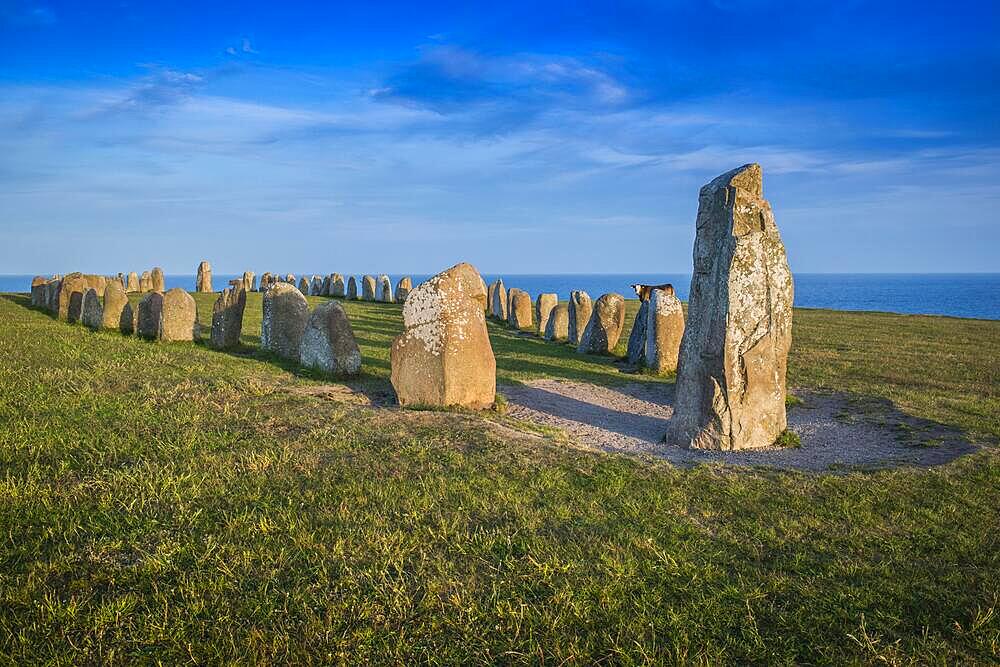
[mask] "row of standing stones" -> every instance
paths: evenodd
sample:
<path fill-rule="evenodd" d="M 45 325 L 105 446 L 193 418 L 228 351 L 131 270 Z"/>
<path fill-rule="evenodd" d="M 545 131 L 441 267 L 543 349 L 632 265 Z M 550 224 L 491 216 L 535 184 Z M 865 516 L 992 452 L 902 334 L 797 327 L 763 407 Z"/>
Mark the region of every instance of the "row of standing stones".
<path fill-rule="evenodd" d="M 676 399 L 666 441 L 684 447 L 719 450 L 770 447 L 786 426 L 785 404 L 787 356 L 791 342 L 793 286 L 786 255 L 769 203 L 763 197 L 761 166 L 751 163 L 715 178 L 700 190 L 687 325 L 679 302 L 671 289 L 655 289 L 641 305 L 628 344 L 628 359 L 663 372 L 677 368 Z M 531 328 L 549 340 L 570 340 L 584 353 L 607 353 L 616 346 L 624 325 L 624 297 L 608 293 L 592 303 L 586 292 L 572 292 L 568 303 L 559 304 L 556 294 L 541 294 L 535 302 L 520 289 L 506 290 L 500 279 L 488 287 L 474 267 L 464 262 L 441 272 L 414 289 L 406 278 L 393 289 L 387 276 L 363 278 L 361 299 L 403 303 L 404 332 L 391 345 L 391 381 L 401 406 L 458 406 L 482 410 L 495 403 L 496 365 L 486 326 L 486 312 L 520 330 Z M 301 280 L 264 273 L 259 288 L 264 293 L 261 345 L 277 355 L 333 374 L 352 375 L 361 371 L 361 356 L 349 321 L 340 303 L 330 300 L 310 312 L 305 294 L 358 298 L 358 286 L 352 276 L 346 286 L 340 274 Z M 132 281 L 74 274 L 58 279 L 32 281 L 32 303 L 49 308 L 61 318 L 162 340 L 191 340 L 199 335 L 193 298 L 178 288 L 162 293 L 162 275 L 159 271 L 160 289 L 147 294 L 133 314 L 125 292 Z M 247 292 L 255 287 L 255 276 L 249 272 L 222 293 L 214 306 L 211 345 L 220 349 L 238 344 Z M 203 261 L 196 281 L 199 291 L 211 291 L 211 268 Z M 96 296 L 103 280 L 104 307 Z"/>

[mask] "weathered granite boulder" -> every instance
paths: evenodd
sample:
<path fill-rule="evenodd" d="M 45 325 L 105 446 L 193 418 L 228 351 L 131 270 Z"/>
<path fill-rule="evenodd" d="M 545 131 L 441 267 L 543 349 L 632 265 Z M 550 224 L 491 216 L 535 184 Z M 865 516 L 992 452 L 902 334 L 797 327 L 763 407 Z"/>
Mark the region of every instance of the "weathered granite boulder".
<path fill-rule="evenodd" d="M 376 293 L 376 282 L 374 277 L 370 275 L 364 275 L 362 279 L 362 298 L 366 301 L 374 301 Z"/>
<path fill-rule="evenodd" d="M 197 322 L 197 311 L 195 299 L 186 291 L 180 288 L 173 288 L 163 295 L 158 339 L 165 342 L 192 341 L 201 336 Z"/>
<path fill-rule="evenodd" d="M 308 304 L 303 294 L 292 285 L 285 283 L 278 283 L 266 292 L 263 299 L 263 313 L 261 339 L 261 347 L 283 358 L 298 361 L 302 336 L 309 316 Z"/>
<path fill-rule="evenodd" d="M 684 333 L 685 323 L 682 305 L 672 291 L 655 289 L 651 294 L 648 305 L 644 362 L 647 367 L 660 374 L 676 371 L 680 347 Z"/>
<path fill-rule="evenodd" d="M 345 285 L 343 276 L 337 272 L 331 275 L 331 285 L 330 296 L 337 297 L 343 298 L 345 295 Z"/>
<path fill-rule="evenodd" d="M 569 343 L 578 344 L 581 336 L 591 317 L 593 305 L 590 296 L 584 291 L 571 291 L 570 298 L 568 304 L 569 320 L 568 337 Z"/>
<path fill-rule="evenodd" d="M 559 303 L 552 310 L 547 321 L 544 335 L 545 339 L 552 341 L 562 341 L 568 339 L 569 317 L 569 307 L 567 303 Z"/>
<path fill-rule="evenodd" d="M 628 363 L 634 366 L 642 365 L 645 357 L 646 337 L 646 333 L 649 304 L 649 300 L 642 300 L 631 330 L 627 347 L 627 359 Z"/>
<path fill-rule="evenodd" d="M 536 330 L 537 336 L 544 336 L 549 318 L 553 309 L 558 305 L 558 295 L 554 293 L 547 293 L 543 294 L 539 294 L 535 302 L 535 310 Z"/>
<path fill-rule="evenodd" d="M 470 264 L 462 263 L 434 276 L 411 291 L 403 308 L 404 333 L 395 340 L 391 349 L 391 381 L 401 405 L 460 406 L 477 409 L 490 407 L 494 403 L 496 386 L 496 365 L 485 322 L 484 305 L 486 297 L 478 272 Z"/>
<path fill-rule="evenodd" d="M 591 317 L 585 328 L 578 344 L 578 352 L 589 354 L 608 354 L 614 349 L 618 342 L 623 328 L 625 317 L 625 301 L 623 296 L 615 293 L 602 295 L 594 304 Z"/>
<path fill-rule="evenodd" d="M 97 330 L 101 328 L 103 319 L 102 307 L 96 289 L 88 288 L 83 292 L 82 299 L 81 314 L 80 321 L 87 327 L 93 330 Z"/>
<path fill-rule="evenodd" d="M 140 286 L 140 292 L 143 293 L 147 292 L 152 291 L 152 279 L 150 271 L 144 271 L 141 275 L 139 282 Z"/>
<path fill-rule="evenodd" d="M 718 450 L 732 450 L 771 446 L 786 427 L 785 405 L 787 356 L 791 343 L 793 284 L 785 250 L 768 201 L 763 196 L 761 166 L 751 163 L 718 177 L 700 189 L 694 253 L 694 268 L 688 305 L 688 318 L 679 357 L 675 410 L 667 434 L 668 442 L 685 447 Z"/>
<path fill-rule="evenodd" d="M 502 279 L 497 279 L 494 283 L 492 287 L 493 292 L 491 304 L 491 313 L 493 317 L 502 321 L 506 321 L 508 314 L 508 295 Z"/>
<path fill-rule="evenodd" d="M 347 298 L 351 300 L 358 300 L 358 292 L 357 281 L 355 276 L 350 276 L 348 281 L 347 290 Z"/>
<path fill-rule="evenodd" d="M 521 330 L 531 329 L 533 321 L 533 304 L 530 296 L 527 292 L 513 287 L 510 291 L 509 323 L 514 329 Z"/>
<path fill-rule="evenodd" d="M 300 346 L 300 365 L 336 375 L 354 375 L 360 372 L 362 359 L 351 325 L 341 304 L 336 301 L 329 301 L 318 305 L 310 315 L 303 334 Z"/>
<path fill-rule="evenodd" d="M 397 282 L 396 289 L 395 299 L 397 303 L 405 303 L 407 296 L 413 288 L 411 278 L 407 276 L 408 277 L 403 277 Z"/>
<path fill-rule="evenodd" d="M 310 290 L 310 280 L 304 276 L 299 280 L 298 287 L 299 290 L 303 296 L 309 296 Z"/>
<path fill-rule="evenodd" d="M 78 322 L 82 313 L 82 301 L 83 291 L 88 288 L 86 280 L 82 273 L 69 273 L 61 280 L 58 291 L 57 310 L 58 318 L 65 321 Z"/>
<path fill-rule="evenodd" d="M 255 273 L 250 271 L 244 272 L 242 277 L 243 283 L 243 287 L 244 291 L 249 292 L 256 290 L 256 278 Z"/>
<path fill-rule="evenodd" d="M 124 289 L 119 282 L 110 282 L 104 292 L 103 303 L 102 328 L 112 330 L 122 330 L 122 324 L 123 312 L 128 305 L 128 296 Z M 131 309 L 129 309 L 129 324 L 128 328 L 131 329 Z"/>
<path fill-rule="evenodd" d="M 165 291 L 165 282 L 163 270 L 159 267 L 154 267 L 150 273 L 150 283 L 152 291 L 158 291 L 162 292 Z"/>
<path fill-rule="evenodd" d="M 161 314 L 163 306 L 163 294 L 159 292 L 150 292 L 144 296 L 138 304 L 137 313 L 135 324 L 135 331 L 140 337 L 152 340 L 157 339 L 159 335 Z"/>
<path fill-rule="evenodd" d="M 393 287 L 389 278 L 387 275 L 383 274 L 378 277 L 377 292 L 378 301 L 385 303 L 394 303 Z"/>
<path fill-rule="evenodd" d="M 212 272 L 210 264 L 207 260 L 202 260 L 197 267 L 196 282 L 196 292 L 201 293 L 209 293 L 214 291 L 212 283 Z"/>
<path fill-rule="evenodd" d="M 133 271 L 128 274 L 126 285 L 126 293 L 137 293 L 141 291 L 139 276 Z"/>
<path fill-rule="evenodd" d="M 210 339 L 210 344 L 213 348 L 222 350 L 237 347 L 240 343 L 240 339 L 246 302 L 246 290 L 241 288 L 229 288 L 223 291 L 214 303 Z"/>

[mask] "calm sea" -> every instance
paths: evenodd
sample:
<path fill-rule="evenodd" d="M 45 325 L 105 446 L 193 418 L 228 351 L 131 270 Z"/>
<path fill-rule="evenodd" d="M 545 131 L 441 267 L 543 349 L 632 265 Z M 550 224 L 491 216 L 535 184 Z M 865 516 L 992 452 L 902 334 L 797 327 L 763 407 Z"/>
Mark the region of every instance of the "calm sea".
<path fill-rule="evenodd" d="M 986 319 L 1000 319 L 1000 274 L 819 274 L 797 273 L 795 277 L 795 305 L 799 307 L 941 315 Z M 582 289 L 595 298 L 607 292 L 618 292 L 631 299 L 630 283 L 656 284 L 669 282 L 674 285 L 680 298 L 687 300 L 691 274 L 583 274 L 533 275 L 523 274 L 502 276 L 507 287 L 519 287 L 534 296 L 542 292 L 555 292 L 565 299 L 571 290 Z M 30 290 L 31 276 L 0 275 L 0 292 L 26 292 Z M 194 275 L 166 275 L 166 288 L 179 287 L 194 290 Z M 216 274 L 212 280 L 216 289 L 222 289 L 235 276 Z M 430 276 L 411 274 L 415 285 Z M 489 283 L 496 275 L 483 275 Z M 392 275 L 393 284 L 401 277 Z"/>

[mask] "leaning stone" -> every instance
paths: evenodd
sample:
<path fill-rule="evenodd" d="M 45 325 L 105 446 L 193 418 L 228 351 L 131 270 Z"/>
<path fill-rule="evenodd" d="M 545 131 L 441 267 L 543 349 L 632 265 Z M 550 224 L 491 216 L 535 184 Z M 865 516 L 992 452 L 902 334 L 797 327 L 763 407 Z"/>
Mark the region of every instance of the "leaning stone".
<path fill-rule="evenodd" d="M 549 316 L 544 334 L 545 339 L 552 341 L 562 341 L 568 339 L 569 313 L 569 307 L 567 303 L 560 303 L 553 308 Z"/>
<path fill-rule="evenodd" d="M 648 302 L 648 311 L 645 338 L 644 364 L 658 374 L 676 371 L 680 347 L 685 327 L 683 310 L 680 302 L 671 290 L 654 289 Z"/>
<path fill-rule="evenodd" d="M 537 335 L 544 336 L 546 331 L 547 324 L 552 311 L 558 304 L 558 295 L 554 293 L 546 293 L 544 294 L 539 294 L 535 302 L 535 309 L 536 331 Z"/>
<path fill-rule="evenodd" d="M 492 312 L 493 317 L 502 321 L 507 321 L 508 295 L 502 279 L 498 279 L 493 285 Z"/>
<path fill-rule="evenodd" d="M 348 281 L 347 292 L 347 299 L 352 300 L 358 300 L 358 293 L 357 282 L 355 276 L 350 276 Z"/>
<path fill-rule="evenodd" d="M 309 316 L 308 304 L 302 293 L 293 286 L 286 283 L 281 283 L 274 286 L 265 293 L 263 300 L 263 314 L 261 334 L 261 347 L 283 358 L 298 361 L 302 336 Z"/>
<path fill-rule="evenodd" d="M 627 349 L 627 359 L 628 363 L 634 366 L 642 365 L 645 355 L 647 320 L 647 314 L 649 309 L 648 300 L 643 300 L 633 323 L 628 342 Z"/>
<path fill-rule="evenodd" d="M 123 313 L 124 310 L 128 304 L 128 297 L 123 287 L 117 282 L 110 282 L 104 291 L 103 304 L 102 328 L 112 330 L 121 330 Z M 129 314 L 129 326 L 131 329 L 131 311 Z"/>
<path fill-rule="evenodd" d="M 334 273 L 331 277 L 331 296 L 343 298 L 345 295 L 345 288 L 344 279 L 342 275 L 338 273 Z"/>
<path fill-rule="evenodd" d="M 154 267 L 150 274 L 151 284 L 151 289 L 154 291 L 158 291 L 162 292 L 165 291 L 165 283 L 163 271 L 160 267 Z"/>
<path fill-rule="evenodd" d="M 572 291 L 568 302 L 569 316 L 568 341 L 574 344 L 578 344 L 582 334 L 591 317 L 592 311 L 592 304 L 591 299 L 585 291 Z"/>
<path fill-rule="evenodd" d="M 690 448 L 727 450 L 772 446 L 787 425 L 785 407 L 787 356 L 791 344 L 793 284 L 785 250 L 769 203 L 763 196 L 761 167 L 751 163 L 718 177 L 700 189 L 694 253 L 694 268 L 688 305 L 688 321 L 679 356 L 675 409 L 667 434 L 668 442 Z"/>
<path fill-rule="evenodd" d="M 434 276 L 411 291 L 403 308 L 404 333 L 394 341 L 391 350 L 391 381 L 401 405 L 460 406 L 479 409 L 489 407 L 494 403 L 496 386 L 496 364 L 485 321 L 484 304 L 486 297 L 479 274 L 473 266 L 462 263 Z"/>
<path fill-rule="evenodd" d="M 81 322 L 87 327 L 93 330 L 101 329 L 103 317 L 102 307 L 96 290 L 88 287 L 82 294 Z"/>
<path fill-rule="evenodd" d="M 352 327 L 341 304 L 336 301 L 328 301 L 319 305 L 310 315 L 301 340 L 300 349 L 300 365 L 336 375 L 355 375 L 361 371 L 361 354 L 355 339 Z"/>
<path fill-rule="evenodd" d="M 394 301 L 393 290 L 391 282 L 387 275 L 384 274 L 379 276 L 377 288 L 378 297 L 378 301 L 385 303 L 393 303 Z"/>
<path fill-rule="evenodd" d="M 173 288 L 164 294 L 162 302 L 161 318 L 158 338 L 164 342 L 191 341 L 199 337 L 196 302 L 190 294 L 181 288 Z"/>
<path fill-rule="evenodd" d="M 216 349 L 230 349 L 238 346 L 240 342 L 247 291 L 241 288 L 228 288 L 222 292 L 214 303 L 210 339 L 211 346 Z"/>
<path fill-rule="evenodd" d="M 128 274 L 126 286 L 126 293 L 137 293 L 141 291 L 140 282 L 139 278 L 136 272 L 133 271 Z"/>
<path fill-rule="evenodd" d="M 594 304 L 590 320 L 587 324 L 578 344 L 578 352 L 588 354 L 609 354 L 615 347 L 623 330 L 625 315 L 625 298 L 618 294 L 610 293 L 602 296 Z"/>
<path fill-rule="evenodd" d="M 374 277 L 369 275 L 364 275 L 362 279 L 362 297 L 364 301 L 375 301 L 376 285 Z"/>
<path fill-rule="evenodd" d="M 533 320 L 533 304 L 530 296 L 527 292 L 513 287 L 510 291 L 509 323 L 514 329 L 523 330 L 531 328 Z"/>
<path fill-rule="evenodd" d="M 401 304 L 405 303 L 407 296 L 413 290 L 411 278 L 407 276 L 402 278 L 398 281 L 396 286 L 395 301 Z"/>
<path fill-rule="evenodd" d="M 152 292 L 144 296 L 138 305 L 137 316 L 135 324 L 135 331 L 141 337 L 151 340 L 157 339 L 159 335 L 160 322 L 163 305 L 163 294 L 159 292 Z"/>

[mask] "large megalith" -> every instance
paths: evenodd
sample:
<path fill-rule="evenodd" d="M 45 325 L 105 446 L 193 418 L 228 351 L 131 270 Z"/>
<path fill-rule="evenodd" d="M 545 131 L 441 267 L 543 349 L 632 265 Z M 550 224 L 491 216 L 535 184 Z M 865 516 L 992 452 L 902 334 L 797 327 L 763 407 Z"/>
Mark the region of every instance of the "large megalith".
<path fill-rule="evenodd" d="M 571 291 L 568 306 L 569 323 L 568 330 L 568 341 L 573 344 L 578 344 L 581 336 L 591 317 L 593 307 L 591 299 L 588 293 L 584 291 Z"/>
<path fill-rule="evenodd" d="M 393 287 L 388 275 L 383 274 L 379 276 L 377 288 L 377 293 L 378 301 L 386 303 L 394 303 Z"/>
<path fill-rule="evenodd" d="M 335 375 L 355 375 L 361 371 L 361 354 L 354 335 L 353 330 L 342 305 L 336 301 L 328 301 L 319 305 L 309 316 L 301 341 L 299 358 L 301 365 Z"/>
<path fill-rule="evenodd" d="M 343 276 L 337 272 L 331 275 L 331 283 L 330 296 L 343 298 L 345 295 L 345 285 Z"/>
<path fill-rule="evenodd" d="M 396 302 L 401 304 L 405 303 L 407 296 L 413 290 L 412 279 L 407 276 L 401 278 L 397 283 L 395 297 Z"/>
<path fill-rule="evenodd" d="M 31 306 L 37 308 L 44 307 L 46 299 L 46 286 L 49 280 L 42 276 L 36 276 L 32 279 L 31 286 Z"/>
<path fill-rule="evenodd" d="M 492 286 L 491 313 L 493 317 L 502 321 L 506 321 L 508 316 L 508 295 L 502 279 L 497 279 Z"/>
<path fill-rule="evenodd" d="M 165 280 L 163 270 L 159 267 L 154 267 L 150 273 L 150 289 L 154 291 L 165 292 Z"/>
<path fill-rule="evenodd" d="M 513 329 L 522 330 L 531 328 L 533 320 L 533 305 L 530 295 L 526 292 L 517 288 L 512 288 L 510 291 L 508 318 L 508 322 Z"/>
<path fill-rule="evenodd" d="M 664 373 L 676 371 L 680 347 L 684 332 L 685 324 L 682 306 L 672 290 L 654 289 L 648 301 L 642 305 L 648 305 L 647 319 L 645 326 L 644 365 L 657 373 Z"/>
<path fill-rule="evenodd" d="M 242 276 L 243 285 L 243 289 L 247 292 L 256 291 L 256 277 L 254 272 L 249 271 L 245 271 Z"/>
<path fill-rule="evenodd" d="M 554 308 L 558 305 L 558 295 L 554 293 L 544 293 L 537 296 L 535 303 L 535 310 L 536 332 L 538 336 L 544 336 L 547 326 L 548 321 Z"/>
<path fill-rule="evenodd" d="M 357 281 L 355 276 L 350 276 L 348 281 L 347 290 L 347 299 L 352 300 L 358 300 L 358 290 Z"/>
<path fill-rule="evenodd" d="M 188 292 L 180 288 L 169 289 L 163 296 L 158 336 L 159 340 L 167 342 L 192 341 L 199 337 L 196 302 Z"/>
<path fill-rule="evenodd" d="M 494 403 L 496 386 L 496 363 L 486 327 L 484 308 L 486 296 L 479 274 L 471 264 L 461 263 L 431 278 L 410 292 L 403 309 L 404 333 L 395 340 L 391 349 L 391 381 L 401 405 L 460 406 L 479 409 L 489 407 Z"/>
<path fill-rule="evenodd" d="M 694 262 L 686 327 L 679 357 L 675 410 L 668 429 L 667 441 L 685 447 L 718 450 L 731 450 L 771 446 L 786 427 L 785 405 L 787 356 L 791 343 L 793 284 L 785 250 L 769 203 L 763 196 L 761 166 L 751 163 L 716 178 L 700 190 L 693 258 Z"/>
<path fill-rule="evenodd" d="M 126 291 L 119 282 L 115 281 L 109 283 L 105 289 L 103 299 L 102 328 L 110 330 L 116 330 L 121 331 L 124 311 L 128 305 L 128 297 Z M 129 307 L 128 320 L 128 328 L 131 329 L 131 310 Z"/>
<path fill-rule="evenodd" d="M 364 275 L 362 278 L 362 299 L 365 301 L 375 301 L 376 293 L 376 282 L 374 277 L 370 275 Z"/>
<path fill-rule="evenodd" d="M 283 358 L 298 361 L 301 340 L 309 315 L 308 304 L 303 294 L 292 285 L 287 283 L 280 283 L 275 285 L 264 294 L 263 303 L 263 313 L 261 333 L 261 347 Z"/>
<path fill-rule="evenodd" d="M 304 276 L 299 279 L 298 288 L 300 292 L 303 296 L 309 296 L 310 291 L 311 283 L 308 277 Z"/>
<path fill-rule="evenodd" d="M 210 264 L 207 260 L 202 260 L 197 267 L 196 282 L 196 292 L 203 293 L 209 293 L 213 292 L 212 279 L 212 270 Z"/>
<path fill-rule="evenodd" d="M 553 308 L 546 323 L 544 335 L 546 340 L 555 341 L 563 341 L 568 338 L 569 318 L 569 307 L 567 303 L 560 303 Z"/>
<path fill-rule="evenodd" d="M 126 288 L 126 293 L 137 293 L 141 291 L 139 278 L 138 274 L 134 271 L 128 273 Z"/>
<path fill-rule="evenodd" d="M 88 288 L 83 274 L 76 272 L 65 275 L 58 285 L 55 311 L 59 319 L 66 321 L 75 322 L 79 319 L 83 291 Z M 71 317 L 70 309 L 74 302 L 75 306 Z"/>
<path fill-rule="evenodd" d="M 323 290 L 323 277 L 319 275 L 313 275 L 310 282 L 310 296 L 321 296 L 325 294 Z"/>
<path fill-rule="evenodd" d="M 609 354 L 616 346 L 624 326 L 625 312 L 625 304 L 624 297 L 615 293 L 609 293 L 602 296 L 594 303 L 591 316 L 580 338 L 578 345 L 578 352 L 589 354 Z"/>
<path fill-rule="evenodd" d="M 155 340 L 158 336 L 163 303 L 163 294 L 159 292 L 150 292 L 144 296 L 138 304 L 136 317 L 134 325 L 135 331 L 140 337 L 151 340 Z"/>
<path fill-rule="evenodd" d="M 93 330 L 98 330 L 102 327 L 103 315 L 102 306 L 96 290 L 92 288 L 87 288 L 82 294 L 81 322 L 87 327 Z"/>
<path fill-rule="evenodd" d="M 223 350 L 239 346 L 246 301 L 247 290 L 241 288 L 227 288 L 219 296 L 213 306 L 212 324 L 210 336 L 210 343 L 213 348 Z"/>
<path fill-rule="evenodd" d="M 647 320 L 648 320 L 649 300 L 642 300 L 631 330 L 629 337 L 626 356 L 628 363 L 634 366 L 642 365 L 645 357 Z"/>

